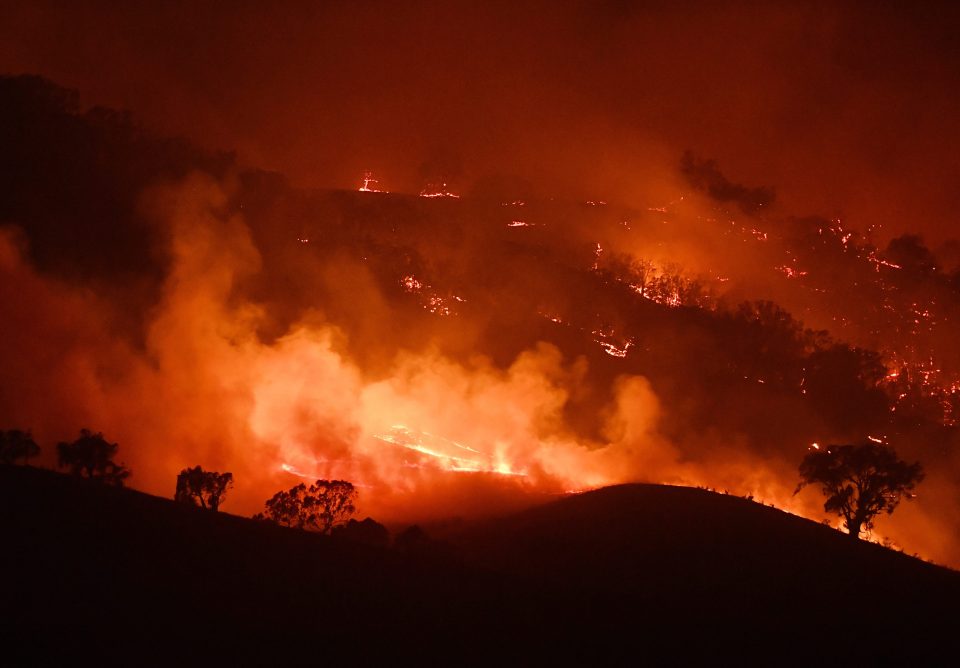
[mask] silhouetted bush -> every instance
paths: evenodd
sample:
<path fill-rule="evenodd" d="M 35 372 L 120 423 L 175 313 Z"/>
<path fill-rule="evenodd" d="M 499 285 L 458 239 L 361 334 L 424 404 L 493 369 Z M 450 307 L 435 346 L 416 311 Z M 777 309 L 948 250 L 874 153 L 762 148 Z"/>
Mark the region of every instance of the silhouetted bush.
<path fill-rule="evenodd" d="M 24 463 L 40 453 L 40 449 L 33 439 L 30 431 L 24 431 L 16 429 L 0 431 L 0 463 L 10 465 L 22 459 Z"/>
<path fill-rule="evenodd" d="M 359 543 L 375 547 L 387 547 L 390 540 L 390 534 L 386 527 L 368 517 L 361 521 L 351 519 L 347 522 L 333 529 L 332 535 L 340 539 L 352 542 Z"/>

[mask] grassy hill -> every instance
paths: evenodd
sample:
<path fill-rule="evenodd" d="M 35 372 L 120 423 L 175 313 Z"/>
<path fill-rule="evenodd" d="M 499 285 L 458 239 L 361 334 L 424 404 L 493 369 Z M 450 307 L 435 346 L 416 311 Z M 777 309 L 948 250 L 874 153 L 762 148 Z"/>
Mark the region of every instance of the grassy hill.
<path fill-rule="evenodd" d="M 0 468 L 0 531 L 4 580 L 0 626 L 8 665 L 90 662 L 97 664 L 237 663 L 243 665 L 276 665 L 290 660 L 319 665 L 338 658 L 362 665 L 390 661 L 454 664 L 488 663 L 711 662 L 785 663 L 928 659 L 955 655 L 959 574 L 874 545 L 857 542 L 826 527 L 747 501 L 700 490 L 630 484 L 576 496 L 507 517 L 463 526 L 436 541 L 408 551 L 367 547 L 232 516 L 184 509 L 170 501 L 129 490 L 105 488 L 39 469 Z"/>

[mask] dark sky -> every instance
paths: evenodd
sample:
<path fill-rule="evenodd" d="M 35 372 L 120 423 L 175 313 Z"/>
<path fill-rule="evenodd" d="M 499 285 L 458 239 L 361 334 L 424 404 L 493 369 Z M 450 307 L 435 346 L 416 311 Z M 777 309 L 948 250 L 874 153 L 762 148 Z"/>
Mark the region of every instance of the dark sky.
<path fill-rule="evenodd" d="M 934 244 L 951 235 L 960 200 L 960 135 L 954 126 L 960 115 L 960 13 L 948 4 L 843 3 L 493 2 L 465 3 L 166 2 L 162 3 L 0 2 L 0 71 L 38 73 L 81 91 L 83 103 L 127 108 L 152 129 L 187 136 L 210 147 L 235 149 L 246 163 L 282 171 L 308 186 L 352 186 L 365 166 L 376 170 L 386 188 L 412 192 L 440 164 L 465 188 L 487 174 L 517 175 L 542 184 L 553 193 L 647 204 L 676 193 L 675 170 L 684 148 L 715 159 L 735 181 L 776 186 L 780 213 L 840 216 L 857 229 L 879 221 L 889 233 L 920 230 Z"/>

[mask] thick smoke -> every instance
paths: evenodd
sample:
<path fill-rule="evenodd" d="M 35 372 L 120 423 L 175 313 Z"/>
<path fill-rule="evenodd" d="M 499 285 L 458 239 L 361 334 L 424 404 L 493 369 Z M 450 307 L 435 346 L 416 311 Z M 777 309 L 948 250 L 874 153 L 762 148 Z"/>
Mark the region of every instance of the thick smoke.
<path fill-rule="evenodd" d="M 23 259 L 11 232 L 5 233 L 3 246 L 4 308 L 10 323 L 3 347 L 5 376 L 4 424 L 30 424 L 45 444 L 68 437 L 81 426 L 93 426 L 121 443 L 123 456 L 136 473 L 136 487 L 166 495 L 179 468 L 194 464 L 233 471 L 239 483 L 232 510 L 249 513 L 277 488 L 295 482 L 295 476 L 349 478 L 362 486 L 364 507 L 395 519 L 427 514 L 490 512 L 490 500 L 565 491 L 635 479 L 657 480 L 676 463 L 676 452 L 656 434 L 657 400 L 641 377 L 621 380 L 606 422 L 606 443 L 580 445 L 564 424 L 562 410 L 582 371 L 547 343 L 524 352 L 504 371 L 480 355 L 464 365 L 434 353 L 400 353 L 386 377 L 371 379 L 344 353 L 342 332 L 310 315 L 268 345 L 256 335 L 265 309 L 234 292 L 244 277 L 259 270 L 260 256 L 242 219 L 224 211 L 227 200 L 221 187 L 203 176 L 179 185 L 155 189 L 145 198 L 148 211 L 169 233 L 172 259 L 160 300 L 149 319 L 145 350 L 135 350 L 107 328 L 111 306 L 92 294 L 38 275 Z M 427 443 L 427 454 L 382 439 L 401 424 L 422 441 L 434 433 L 446 453 Z M 436 500 L 437 491 L 455 497 L 453 505 Z M 454 456 L 449 453 L 453 441 L 465 447 Z M 478 508 L 477 490 L 486 491 Z"/>
<path fill-rule="evenodd" d="M 82 426 L 97 428 L 121 443 L 124 460 L 134 469 L 137 488 L 168 496 L 177 471 L 192 464 L 234 472 L 238 482 L 230 510 L 253 513 L 266 497 L 304 477 L 346 478 L 360 485 L 362 510 L 389 521 L 493 513 L 571 491 L 632 480 L 701 485 L 747 495 L 816 517 L 819 500 L 791 496 L 800 446 L 815 417 L 798 418 L 795 404 L 785 404 L 772 433 L 788 431 L 784 416 L 797 420 L 793 449 L 777 445 L 765 451 L 736 420 L 776 410 L 768 395 L 732 395 L 716 414 L 740 417 L 707 429 L 677 426 L 683 400 L 664 385 L 667 407 L 644 377 L 623 373 L 610 377 L 609 391 L 585 403 L 595 415 L 590 437 L 571 421 L 571 411 L 601 376 L 584 356 L 571 357 L 549 342 L 525 347 L 501 365 L 480 352 L 447 356 L 434 342 L 407 347 L 384 341 L 369 365 L 353 354 L 352 330 L 366 345 L 364 328 L 348 317 L 345 330 L 309 308 L 273 337 L 263 338 L 262 329 L 270 327 L 269 307 L 246 294 L 252 279 L 266 271 L 251 229 L 230 203 L 233 184 L 195 175 L 184 182 L 151 188 L 141 198 L 143 210 L 165 239 L 169 262 L 156 305 L 149 310 L 143 346 L 132 344 L 123 329 L 111 330 L 116 305 L 93 292 L 38 273 L 24 258 L 25 244 L 9 227 L 2 238 L 3 307 L 9 318 L 1 351 L 5 375 L 2 422 L 32 428 L 45 446 L 70 437 Z M 935 512 L 902 510 L 904 521 L 889 525 L 897 537 L 944 559 L 953 552 Z M 363 288 L 372 319 L 385 318 L 390 301 L 370 278 Z M 925 499 L 940 504 L 952 486 L 942 479 Z M 671 373 L 696 376 L 689 362 L 677 358 Z M 485 339 L 466 318 L 465 335 L 480 346 Z M 332 280 L 328 269 L 313 267 L 322 282 Z M 707 394 L 685 400 L 711 403 Z M 355 278 L 355 271 L 343 271 L 340 280 Z"/>

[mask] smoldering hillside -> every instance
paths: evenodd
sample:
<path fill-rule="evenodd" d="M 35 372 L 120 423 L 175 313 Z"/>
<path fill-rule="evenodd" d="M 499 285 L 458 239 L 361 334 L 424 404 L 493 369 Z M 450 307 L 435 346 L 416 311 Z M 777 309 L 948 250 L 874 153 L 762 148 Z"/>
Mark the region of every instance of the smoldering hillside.
<path fill-rule="evenodd" d="M 951 375 L 958 369 L 949 343 L 958 299 L 946 247 L 934 253 L 910 236 L 880 248 L 835 220 L 767 215 L 765 205 L 776 193 L 763 185 L 739 186 L 703 157 L 679 156 L 660 198 L 642 207 L 534 196 L 518 181 L 488 181 L 461 198 L 296 189 L 280 174 L 242 168 L 233 157 L 153 134 L 126 114 L 80 107 L 77 95 L 36 77 L 0 80 L 4 153 L 0 199 L 3 328 L 0 420 L 7 427 L 31 428 L 46 450 L 84 426 L 104 431 L 134 470 L 134 487 L 169 494 L 177 470 L 192 464 L 235 472 L 237 489 L 228 511 L 252 513 L 268 495 L 302 477 L 345 477 L 360 484 L 363 509 L 387 520 L 487 513 L 567 491 L 636 480 L 709 486 L 755 497 L 816 518 L 822 514 L 814 492 L 793 496 L 797 464 L 811 443 L 880 438 L 929 471 L 919 498 L 879 526 L 882 535 L 934 559 L 957 564 L 957 464 Z"/>

